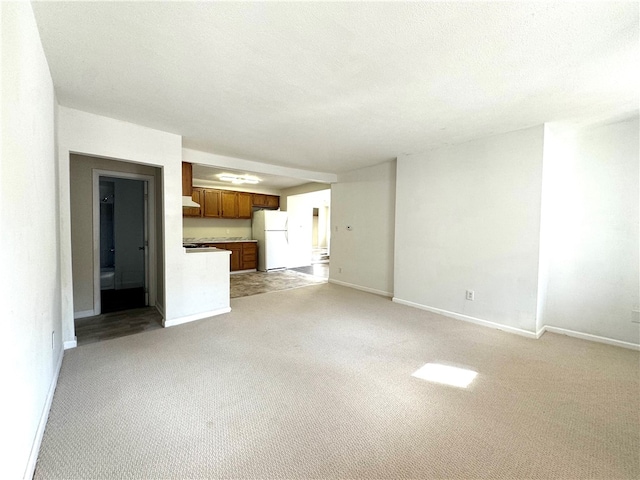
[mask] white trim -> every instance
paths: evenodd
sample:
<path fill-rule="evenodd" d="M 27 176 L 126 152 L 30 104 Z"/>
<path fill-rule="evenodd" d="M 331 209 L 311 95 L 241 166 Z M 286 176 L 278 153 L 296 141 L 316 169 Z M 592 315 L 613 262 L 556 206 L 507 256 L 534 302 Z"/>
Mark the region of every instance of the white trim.
<path fill-rule="evenodd" d="M 95 311 L 93 310 L 84 310 L 86 311 L 82 311 L 74 312 L 74 319 L 80 319 L 95 316 Z"/>
<path fill-rule="evenodd" d="M 64 350 L 65 350 L 78 347 L 77 346 L 77 336 L 74 336 L 74 340 L 70 341 L 65 341 L 63 344 L 63 346 Z"/>
<path fill-rule="evenodd" d="M 231 311 L 231 307 L 225 307 L 223 308 L 207 312 L 200 313 L 169 320 L 163 320 L 163 327 L 170 327 L 206 318 L 211 317 L 230 312 Z"/>
<path fill-rule="evenodd" d="M 145 227 L 148 233 L 148 253 L 148 261 L 145 261 L 145 275 L 149 298 L 148 306 L 153 306 L 156 301 L 156 268 L 157 262 L 155 216 L 155 176 L 99 169 L 94 168 L 92 172 L 93 184 L 92 199 L 93 213 L 93 262 L 94 278 L 93 293 L 94 301 L 94 312 L 101 312 L 100 267 L 100 213 L 99 190 L 99 180 L 101 176 L 138 180 L 148 182 L 148 193 L 146 197 L 146 210 L 149 216 L 145 220 Z"/>
<path fill-rule="evenodd" d="M 165 317 L 166 317 L 165 313 L 164 308 L 162 305 L 157 302 L 156 301 L 155 307 L 158 312 L 161 316 L 164 322 Z"/>
<path fill-rule="evenodd" d="M 232 275 L 244 273 L 250 273 L 257 272 L 257 269 L 245 269 L 247 270 L 242 270 L 234 271 L 230 272 L 230 275 Z M 189 250 L 187 249 L 186 249 L 187 251 Z"/>
<path fill-rule="evenodd" d="M 362 286 L 329 278 L 327 283 L 330 283 L 351 288 L 358 290 L 363 291 L 374 294 L 387 297 L 393 297 L 393 293 Z"/>
<path fill-rule="evenodd" d="M 541 332 L 547 331 L 553 333 L 564 335 L 590 341 L 606 344 L 629 349 L 640 351 L 640 344 L 636 344 L 624 341 L 609 338 L 565 329 L 551 326 L 544 326 Z"/>
<path fill-rule="evenodd" d="M 428 311 L 455 319 L 464 321 L 513 333 L 530 338 L 538 338 L 538 334 L 536 333 L 514 327 L 512 327 L 497 323 L 445 310 L 423 305 L 393 297 L 392 301 L 401 304 Z"/>
<path fill-rule="evenodd" d="M 26 479 L 32 479 L 34 474 L 37 460 L 50 410 L 60 371 L 64 354 L 64 350 L 61 349 L 59 355 L 52 380 L 50 386 L 39 422 L 28 460 L 23 478 Z"/>

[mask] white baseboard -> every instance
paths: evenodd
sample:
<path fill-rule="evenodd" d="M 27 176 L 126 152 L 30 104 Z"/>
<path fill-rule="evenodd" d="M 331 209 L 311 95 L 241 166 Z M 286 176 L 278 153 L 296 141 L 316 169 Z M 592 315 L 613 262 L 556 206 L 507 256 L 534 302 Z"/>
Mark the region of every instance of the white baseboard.
<path fill-rule="evenodd" d="M 53 399 L 54 393 L 56 388 L 64 354 L 64 350 L 61 349 L 55 368 L 53 376 L 41 415 L 36 433 L 28 460 L 23 478 L 26 479 L 32 479 L 34 474 L 39 452 Z"/>
<path fill-rule="evenodd" d="M 165 314 L 164 307 L 160 304 L 157 302 L 156 301 L 155 307 L 157 311 L 158 311 L 162 318 L 164 324 Z"/>
<path fill-rule="evenodd" d="M 64 350 L 65 350 L 78 347 L 77 346 L 77 338 L 78 337 L 74 336 L 74 340 L 70 341 L 65 341 L 63 344 L 63 346 Z"/>
<path fill-rule="evenodd" d="M 257 272 L 257 269 L 245 269 L 247 270 L 242 270 L 234 271 L 230 272 L 230 276 L 231 275 L 246 273 Z"/>
<path fill-rule="evenodd" d="M 529 338 L 539 338 L 537 333 L 509 326 L 462 314 L 420 304 L 393 297 L 392 301 L 401 304 L 428 311 L 455 319 L 464 321 L 517 334 Z"/>
<path fill-rule="evenodd" d="M 228 307 L 215 310 L 177 318 L 169 320 L 163 319 L 163 327 L 170 327 L 206 318 L 230 312 L 232 308 Z"/>
<path fill-rule="evenodd" d="M 380 290 L 375 289 L 354 284 L 333 279 L 329 278 L 328 281 L 330 283 L 355 289 L 387 297 L 391 297 L 394 295 L 390 292 L 387 292 Z"/>
<path fill-rule="evenodd" d="M 92 308 L 91 310 L 89 310 L 74 312 L 74 319 L 78 319 L 85 318 L 93 316 L 95 316 L 95 312 Z"/>
<path fill-rule="evenodd" d="M 544 326 L 541 330 L 542 334 L 546 331 L 553 333 L 565 335 L 581 339 L 630 349 L 640 351 L 640 344 L 636 344 L 632 343 L 600 336 L 579 332 L 552 326 Z"/>

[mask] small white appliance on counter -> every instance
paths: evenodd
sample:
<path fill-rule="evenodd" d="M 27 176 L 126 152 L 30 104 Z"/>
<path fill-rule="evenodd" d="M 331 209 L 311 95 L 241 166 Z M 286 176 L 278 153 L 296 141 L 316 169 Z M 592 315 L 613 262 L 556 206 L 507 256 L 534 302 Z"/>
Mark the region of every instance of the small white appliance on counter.
<path fill-rule="evenodd" d="M 289 247 L 287 225 L 288 227 L 287 213 L 273 210 L 258 210 L 253 213 L 252 229 L 253 239 L 257 240 L 258 244 L 258 270 L 263 271 L 287 268 L 289 253 Z"/>

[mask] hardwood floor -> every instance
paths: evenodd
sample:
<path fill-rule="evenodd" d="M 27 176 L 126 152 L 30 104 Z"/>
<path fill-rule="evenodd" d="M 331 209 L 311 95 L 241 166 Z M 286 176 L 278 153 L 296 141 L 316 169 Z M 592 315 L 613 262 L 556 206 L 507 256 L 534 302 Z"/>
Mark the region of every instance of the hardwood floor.
<path fill-rule="evenodd" d="M 91 317 L 75 320 L 75 327 L 78 346 L 134 334 L 157 329 L 162 328 L 162 318 L 155 307 L 145 307 L 143 308 L 107 313 Z"/>

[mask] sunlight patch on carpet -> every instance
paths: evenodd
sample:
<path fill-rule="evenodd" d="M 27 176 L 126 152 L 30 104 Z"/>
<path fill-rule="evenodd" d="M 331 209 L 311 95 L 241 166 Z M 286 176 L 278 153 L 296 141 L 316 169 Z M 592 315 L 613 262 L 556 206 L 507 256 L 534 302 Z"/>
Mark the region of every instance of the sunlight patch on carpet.
<path fill-rule="evenodd" d="M 467 388 L 475 378 L 477 376 L 477 372 L 471 370 L 435 363 L 427 363 L 412 374 L 413 377 L 437 383 L 463 388 Z"/>

